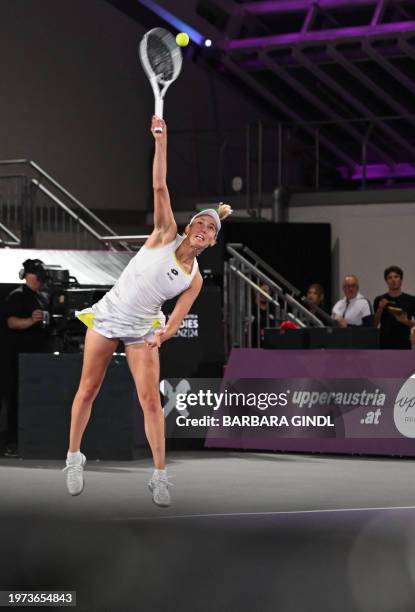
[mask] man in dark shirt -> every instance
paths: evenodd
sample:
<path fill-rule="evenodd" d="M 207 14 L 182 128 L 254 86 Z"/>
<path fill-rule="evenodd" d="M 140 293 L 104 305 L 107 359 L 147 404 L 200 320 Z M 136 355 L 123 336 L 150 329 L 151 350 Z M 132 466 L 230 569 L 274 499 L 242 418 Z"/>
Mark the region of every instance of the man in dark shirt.
<path fill-rule="evenodd" d="M 3 308 L 3 315 L 5 326 L 4 366 L 5 380 L 4 397 L 7 409 L 8 427 L 6 446 L 6 456 L 16 456 L 17 444 L 18 400 L 18 353 L 28 353 L 47 352 L 49 343 L 49 298 L 47 294 L 41 292 L 45 279 L 45 273 L 42 262 L 36 259 L 24 261 L 19 277 L 25 279 L 25 284 L 11 292 L 6 298 Z"/>
<path fill-rule="evenodd" d="M 401 289 L 403 276 L 403 270 L 397 266 L 390 266 L 384 272 L 384 278 L 388 287 L 388 292 L 375 298 L 374 305 L 375 316 L 374 317 L 374 323 L 375 327 L 380 327 L 380 347 L 384 349 L 411 349 L 410 336 L 410 329 L 415 326 L 413 318 L 415 314 L 415 297 L 408 294 L 403 293 Z"/>

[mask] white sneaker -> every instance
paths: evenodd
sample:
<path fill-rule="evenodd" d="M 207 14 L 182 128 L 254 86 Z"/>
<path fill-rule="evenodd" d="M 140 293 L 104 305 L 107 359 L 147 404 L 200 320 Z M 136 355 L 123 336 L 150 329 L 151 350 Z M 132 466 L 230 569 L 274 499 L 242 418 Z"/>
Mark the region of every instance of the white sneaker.
<path fill-rule="evenodd" d="M 152 498 L 154 503 L 158 506 L 165 507 L 169 506 L 171 502 L 171 498 L 170 493 L 168 487 L 173 485 L 169 481 L 167 476 L 161 476 L 156 472 L 154 472 L 153 475 L 148 484 L 149 489 L 152 491 Z"/>
<path fill-rule="evenodd" d="M 66 467 L 62 471 L 67 472 L 67 476 L 66 481 L 68 491 L 71 495 L 75 496 L 81 494 L 83 490 L 84 486 L 84 481 L 83 474 L 84 468 L 86 461 L 86 457 L 81 452 L 81 462 L 75 462 L 66 460 Z"/>

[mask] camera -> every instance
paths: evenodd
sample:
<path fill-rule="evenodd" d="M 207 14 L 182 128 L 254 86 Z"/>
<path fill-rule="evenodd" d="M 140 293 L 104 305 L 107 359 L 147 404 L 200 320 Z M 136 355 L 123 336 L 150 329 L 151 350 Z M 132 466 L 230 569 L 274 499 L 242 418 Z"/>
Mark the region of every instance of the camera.
<path fill-rule="evenodd" d="M 59 265 L 47 265 L 38 259 L 28 259 L 23 262 L 23 266 L 19 273 L 19 278 L 24 279 L 27 273 L 35 274 L 40 281 L 48 288 L 59 287 L 68 287 L 71 285 L 79 285 L 75 277 L 70 277 L 69 270 L 63 268 Z"/>
<path fill-rule="evenodd" d="M 24 262 L 19 274 L 21 280 L 29 273 L 35 274 L 43 284 L 43 290 L 49 294 L 50 312 L 50 318 L 48 313 L 48 320 L 42 322 L 42 326 L 50 326 L 50 332 L 52 340 L 52 352 L 80 352 L 83 348 L 85 332 L 85 327 L 76 317 L 75 312 L 90 306 L 97 301 L 108 291 L 111 287 L 95 287 L 81 288 L 76 278 L 70 275 L 69 270 L 59 265 L 48 265 L 37 259 L 29 259 Z"/>

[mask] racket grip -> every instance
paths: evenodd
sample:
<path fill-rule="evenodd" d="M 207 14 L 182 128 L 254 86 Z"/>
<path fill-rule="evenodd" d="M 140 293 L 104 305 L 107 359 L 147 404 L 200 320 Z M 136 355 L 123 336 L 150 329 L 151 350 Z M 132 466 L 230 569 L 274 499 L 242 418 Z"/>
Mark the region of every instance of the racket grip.
<path fill-rule="evenodd" d="M 164 101 L 160 96 L 156 96 L 155 99 L 155 114 L 158 118 L 163 119 Z M 156 127 L 154 130 L 155 133 L 161 133 L 163 132 L 163 128 L 161 127 Z"/>

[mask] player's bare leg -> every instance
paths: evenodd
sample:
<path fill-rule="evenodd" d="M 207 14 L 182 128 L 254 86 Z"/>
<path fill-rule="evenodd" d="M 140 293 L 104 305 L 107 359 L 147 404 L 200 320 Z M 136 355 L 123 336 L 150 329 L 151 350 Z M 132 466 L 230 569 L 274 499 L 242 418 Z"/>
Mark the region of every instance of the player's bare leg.
<path fill-rule="evenodd" d="M 165 427 L 164 416 L 160 400 L 159 387 L 160 374 L 159 355 L 158 348 L 150 348 L 145 344 L 132 344 L 126 347 L 127 360 L 136 385 L 138 397 L 144 414 L 145 431 L 152 453 L 155 469 L 149 485 L 153 493 L 153 501 L 158 505 L 167 507 L 170 503 L 169 484 L 165 467 Z"/>
<path fill-rule="evenodd" d="M 118 340 L 106 338 L 89 328 L 86 334 L 82 373 L 79 387 L 74 399 L 72 407 L 69 448 L 66 462 L 67 484 L 68 492 L 72 495 L 79 495 L 82 491 L 84 486 L 83 469 L 87 458 L 81 453 L 80 448 L 82 437 L 90 417 L 93 403 L 101 387 L 107 368 L 112 356 L 118 345 Z"/>

